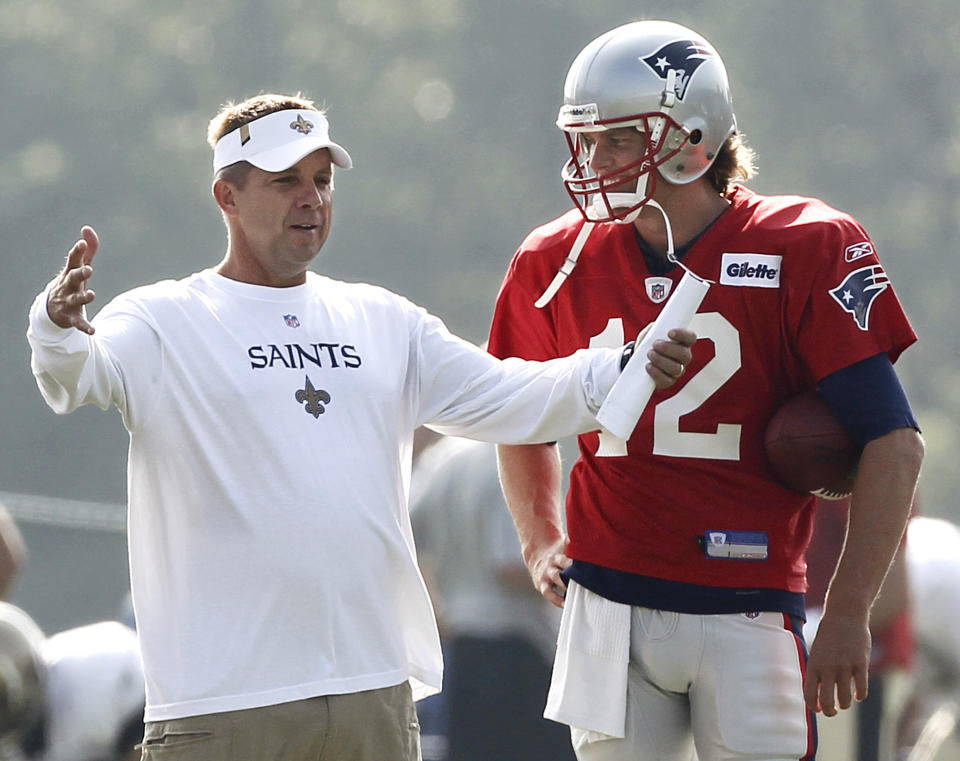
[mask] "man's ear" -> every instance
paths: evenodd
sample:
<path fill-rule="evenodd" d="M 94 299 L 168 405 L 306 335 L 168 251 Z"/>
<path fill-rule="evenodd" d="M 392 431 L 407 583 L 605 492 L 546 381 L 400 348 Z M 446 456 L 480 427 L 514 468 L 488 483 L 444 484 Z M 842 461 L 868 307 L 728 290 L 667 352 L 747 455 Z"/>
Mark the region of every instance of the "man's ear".
<path fill-rule="evenodd" d="M 219 178 L 214 181 L 212 188 L 212 192 L 215 199 L 223 214 L 228 216 L 232 216 L 236 214 L 237 204 L 237 197 L 236 188 L 224 178 Z"/>

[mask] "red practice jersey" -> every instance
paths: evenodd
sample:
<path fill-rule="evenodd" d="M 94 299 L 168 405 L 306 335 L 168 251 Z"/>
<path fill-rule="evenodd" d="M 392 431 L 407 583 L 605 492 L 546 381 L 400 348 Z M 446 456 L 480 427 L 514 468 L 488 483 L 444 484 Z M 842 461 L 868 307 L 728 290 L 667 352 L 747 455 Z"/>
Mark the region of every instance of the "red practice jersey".
<path fill-rule="evenodd" d="M 681 583 L 720 587 L 761 587 L 801 593 L 805 590 L 804 552 L 812 530 L 813 498 L 787 490 L 775 482 L 762 450 L 766 423 L 782 401 L 838 370 L 879 353 L 887 353 L 892 362 L 916 337 L 864 231 L 854 219 L 816 200 L 797 197 L 764 197 L 738 186 L 728 207 L 681 259 L 696 275 L 714 282 L 690 327 L 698 336 L 687 372 L 672 388 L 655 392 L 628 443 L 600 431 L 579 437 L 581 456 L 572 470 L 567 501 L 568 556 L 604 567 Z M 488 347 L 492 354 L 541 360 L 569 354 L 586 346 L 620 346 L 655 319 L 684 272 L 676 266 L 664 277 L 650 274 L 631 225 L 601 224 L 594 229 L 571 275 L 543 310 L 534 306 L 564 261 L 584 220 L 575 210 L 531 232 L 513 259 L 499 294 Z M 766 533 L 769 554 L 766 560 L 709 559 L 703 550 L 703 536 L 712 531 Z"/>

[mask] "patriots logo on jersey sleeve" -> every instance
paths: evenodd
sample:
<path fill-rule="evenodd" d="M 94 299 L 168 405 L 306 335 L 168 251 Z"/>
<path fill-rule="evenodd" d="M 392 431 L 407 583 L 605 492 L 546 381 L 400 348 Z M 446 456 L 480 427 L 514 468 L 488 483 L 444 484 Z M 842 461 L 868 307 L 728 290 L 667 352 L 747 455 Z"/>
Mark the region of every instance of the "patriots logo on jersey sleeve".
<path fill-rule="evenodd" d="M 869 317 L 871 308 L 877 296 L 889 287 L 890 283 L 885 273 L 880 265 L 871 265 L 854 270 L 837 286 L 831 290 L 830 294 L 844 310 L 850 313 L 861 330 L 867 331 L 869 327 Z"/>
<path fill-rule="evenodd" d="M 642 59 L 660 78 L 666 80 L 668 71 L 676 70 L 678 74 L 676 85 L 676 95 L 678 100 L 683 100 L 691 77 L 699 67 L 713 55 L 710 49 L 703 45 L 691 40 L 681 40 L 666 44 L 654 53 Z"/>

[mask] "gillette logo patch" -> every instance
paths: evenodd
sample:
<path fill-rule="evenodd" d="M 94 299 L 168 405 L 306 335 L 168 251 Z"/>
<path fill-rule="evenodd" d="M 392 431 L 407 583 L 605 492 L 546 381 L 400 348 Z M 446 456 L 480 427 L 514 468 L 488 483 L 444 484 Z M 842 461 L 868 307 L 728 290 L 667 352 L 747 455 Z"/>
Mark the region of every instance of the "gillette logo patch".
<path fill-rule="evenodd" d="M 778 255 L 772 255 L 748 253 L 724 253 L 722 259 L 720 283 L 725 285 L 758 287 L 767 288 L 778 288 L 780 284 L 780 276 L 782 257 Z"/>

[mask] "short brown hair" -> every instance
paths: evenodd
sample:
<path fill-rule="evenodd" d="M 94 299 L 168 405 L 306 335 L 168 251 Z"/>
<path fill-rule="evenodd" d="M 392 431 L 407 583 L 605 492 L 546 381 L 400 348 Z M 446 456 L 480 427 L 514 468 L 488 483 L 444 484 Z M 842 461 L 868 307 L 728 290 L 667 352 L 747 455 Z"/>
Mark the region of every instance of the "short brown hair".
<path fill-rule="evenodd" d="M 756 155 L 753 149 L 747 145 L 742 133 L 734 133 L 726 140 L 706 175 L 713 188 L 724 196 L 738 180 L 745 181 L 756 175 Z"/>
<path fill-rule="evenodd" d="M 207 142 L 213 149 L 223 136 L 255 120 L 274 112 L 291 109 L 299 109 L 312 110 L 324 113 L 314 102 L 298 93 L 293 95 L 270 93 L 262 93 L 238 103 L 227 102 L 209 122 L 207 132 Z M 216 177 L 224 179 L 242 188 L 251 165 L 244 161 L 238 163 L 223 168 L 217 172 Z"/>

